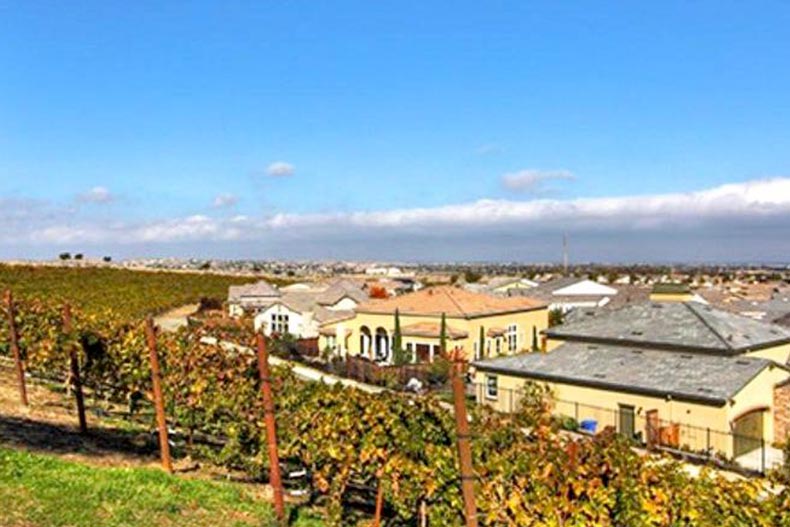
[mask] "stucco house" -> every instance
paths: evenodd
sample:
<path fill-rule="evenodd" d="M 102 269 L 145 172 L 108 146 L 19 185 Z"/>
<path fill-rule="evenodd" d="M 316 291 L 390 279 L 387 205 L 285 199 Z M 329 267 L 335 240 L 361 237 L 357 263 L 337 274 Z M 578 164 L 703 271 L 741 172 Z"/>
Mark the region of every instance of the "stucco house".
<path fill-rule="evenodd" d="M 565 277 L 548 281 L 528 289 L 512 289 L 508 291 L 510 295 L 524 295 L 541 300 L 549 305 L 550 310 L 559 310 L 565 313 L 577 308 L 597 308 L 605 306 L 618 294 L 618 289 L 587 279 L 572 277 Z"/>
<path fill-rule="evenodd" d="M 320 324 L 343 320 L 353 317 L 355 308 L 369 297 L 356 283 L 347 280 L 340 279 L 321 286 L 305 289 L 301 288 L 287 291 L 264 308 L 260 310 L 254 319 L 255 330 L 263 328 L 264 334 L 269 335 L 273 333 L 289 334 L 301 339 L 318 338 Z"/>
<path fill-rule="evenodd" d="M 369 301 L 357 306 L 354 318 L 322 324 L 319 344 L 322 349 L 329 348 L 339 355 L 361 356 L 383 363 L 391 363 L 396 309 L 399 315 L 403 347 L 410 353 L 414 362 L 432 362 L 439 353 L 442 315 L 446 317 L 447 348 L 461 346 L 472 357 L 478 358 L 517 353 L 529 349 L 538 341 L 540 332 L 548 327 L 548 310 L 545 304 L 526 297 L 507 298 L 472 292 L 452 286 L 437 286 L 392 298 Z"/>
<path fill-rule="evenodd" d="M 230 316 L 236 317 L 248 314 L 254 314 L 266 307 L 282 296 L 281 292 L 274 286 L 263 280 L 252 284 L 234 285 L 229 287 L 228 301 L 228 307 Z"/>
<path fill-rule="evenodd" d="M 547 352 L 473 362 L 478 401 L 502 411 L 512 411 L 519 403 L 521 389 L 528 380 L 547 385 L 553 394 L 556 414 L 572 417 L 578 421 L 595 421 L 599 428 L 610 426 L 628 436 L 646 441 L 650 434 L 674 430 L 677 435 L 670 443 L 699 451 L 712 449 L 731 458 L 747 455 L 759 447 L 786 440 L 790 431 L 790 372 L 787 365 L 790 358 L 790 331 L 693 302 L 648 302 L 626 306 L 617 310 L 591 312 L 568 323 L 545 330 Z"/>

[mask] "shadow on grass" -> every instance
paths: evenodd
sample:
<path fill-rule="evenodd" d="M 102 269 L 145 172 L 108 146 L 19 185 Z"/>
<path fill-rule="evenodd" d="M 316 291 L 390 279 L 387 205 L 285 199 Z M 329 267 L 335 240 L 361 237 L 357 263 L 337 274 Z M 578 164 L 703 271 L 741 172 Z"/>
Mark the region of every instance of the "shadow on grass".
<path fill-rule="evenodd" d="M 74 426 L 37 421 L 17 416 L 0 415 L 0 444 L 27 449 L 31 451 L 61 454 L 76 454 L 89 455 L 98 459 L 123 457 L 135 461 L 155 461 L 158 457 L 158 445 L 156 439 L 145 433 L 106 428 L 89 428 L 87 435 L 80 434 L 78 428 Z"/>

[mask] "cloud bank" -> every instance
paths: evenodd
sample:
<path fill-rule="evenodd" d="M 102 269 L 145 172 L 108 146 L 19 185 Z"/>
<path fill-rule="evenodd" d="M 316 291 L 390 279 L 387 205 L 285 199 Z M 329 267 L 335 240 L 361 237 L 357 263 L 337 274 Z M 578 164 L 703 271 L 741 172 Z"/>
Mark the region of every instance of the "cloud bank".
<path fill-rule="evenodd" d="M 234 258 L 234 248 L 245 247 L 243 253 L 262 258 L 274 246 L 284 256 L 330 257 L 385 258 L 395 259 L 409 252 L 433 261 L 476 257 L 480 260 L 509 258 L 512 254 L 524 259 L 545 252 L 545 243 L 566 231 L 576 240 L 599 240 L 598 246 L 611 245 L 610 254 L 600 254 L 594 260 L 619 261 L 618 251 L 632 259 L 641 259 L 639 247 L 652 237 L 676 252 L 666 259 L 685 260 L 708 257 L 699 251 L 713 240 L 720 240 L 705 251 L 735 260 L 756 258 L 759 247 L 764 247 L 765 260 L 788 255 L 790 223 L 790 178 L 775 178 L 723 185 L 694 192 L 601 198 L 509 200 L 482 199 L 474 202 L 436 207 L 311 214 L 282 213 L 269 216 L 216 217 L 195 215 L 139 223 L 90 221 L 68 216 L 69 211 L 44 207 L 33 209 L 25 202 L 0 199 L 0 243 L 7 248 L 27 246 L 58 247 L 80 244 L 99 246 L 129 246 L 154 255 L 159 249 L 180 244 L 204 248 L 214 246 L 222 253 Z M 634 243 L 635 247 L 624 247 L 623 243 Z M 673 240 L 686 240 L 673 246 Z"/>

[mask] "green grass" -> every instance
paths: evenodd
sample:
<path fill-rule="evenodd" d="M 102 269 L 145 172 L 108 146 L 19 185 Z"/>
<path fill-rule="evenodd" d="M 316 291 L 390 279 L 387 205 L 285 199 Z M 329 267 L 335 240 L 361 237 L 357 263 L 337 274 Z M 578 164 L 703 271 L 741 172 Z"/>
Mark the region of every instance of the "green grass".
<path fill-rule="evenodd" d="M 253 498 L 248 488 L 238 484 L 186 479 L 168 474 L 156 469 L 95 467 L 63 460 L 56 457 L 0 448 L 0 525 L 7 527 L 130 527 L 194 526 L 198 527 L 243 526 L 273 526 L 271 505 Z M 292 525 L 304 527 L 316 527 L 323 525 L 320 520 L 302 515 Z"/>

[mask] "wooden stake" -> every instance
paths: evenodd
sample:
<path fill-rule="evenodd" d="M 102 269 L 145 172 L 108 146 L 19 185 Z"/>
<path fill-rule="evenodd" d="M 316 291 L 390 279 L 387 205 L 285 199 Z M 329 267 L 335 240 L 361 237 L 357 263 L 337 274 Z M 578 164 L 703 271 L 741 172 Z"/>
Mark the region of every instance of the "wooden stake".
<path fill-rule="evenodd" d="M 454 409 L 457 431 L 457 442 L 461 474 L 461 485 L 463 497 L 466 523 L 466 527 L 477 527 L 477 513 L 474 492 L 474 475 L 472 465 L 470 434 L 465 401 L 465 393 L 463 377 L 464 358 L 462 349 L 456 348 L 453 353 L 451 367 L 451 380 L 454 402 Z"/>
<path fill-rule="evenodd" d="M 172 473 L 173 469 L 170 451 L 167 425 L 164 406 L 164 401 L 161 384 L 161 376 L 156 343 L 156 333 L 153 320 L 150 316 L 146 320 L 145 331 L 150 357 L 150 361 L 156 417 L 159 437 L 160 451 L 161 460 L 163 468 L 168 472 Z"/>
<path fill-rule="evenodd" d="M 280 523 L 284 525 L 285 515 L 283 489 L 279 461 L 277 442 L 274 404 L 268 360 L 268 354 L 264 336 L 260 333 L 256 334 L 259 371 L 263 399 L 270 469 L 270 485 L 273 489 L 275 512 Z"/>
<path fill-rule="evenodd" d="M 28 404 L 24 366 L 18 344 L 18 336 L 15 319 L 15 309 L 11 289 L 5 291 L 5 302 L 7 307 L 7 311 L 9 331 L 9 341 L 16 367 L 19 387 L 20 398 L 22 405 L 27 406 Z"/>
<path fill-rule="evenodd" d="M 76 400 L 80 431 L 83 435 L 87 433 L 87 425 L 81 379 L 80 374 L 78 352 L 74 342 L 68 342 L 69 352 L 71 381 Z M 66 303 L 63 307 L 63 311 L 62 315 L 63 321 L 63 331 L 66 336 L 70 338 L 72 331 L 72 321 L 70 304 Z"/>
<path fill-rule="evenodd" d="M 383 494 L 384 492 L 382 478 L 383 475 L 381 470 L 378 475 L 378 484 L 375 507 L 374 527 L 380 527 L 381 523 L 383 507 Z"/>

